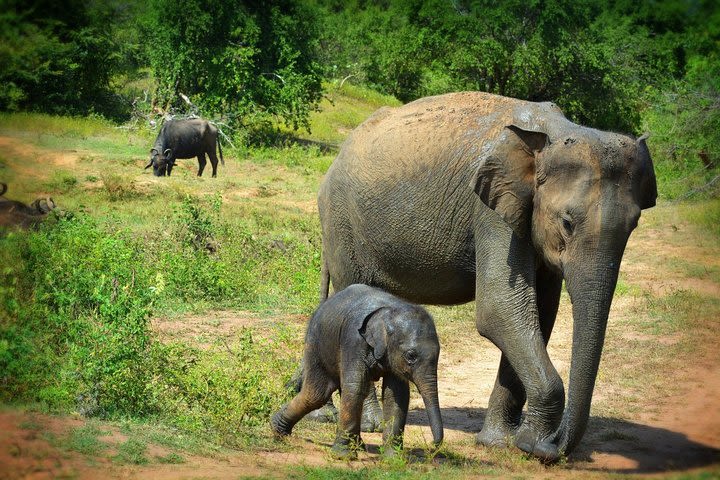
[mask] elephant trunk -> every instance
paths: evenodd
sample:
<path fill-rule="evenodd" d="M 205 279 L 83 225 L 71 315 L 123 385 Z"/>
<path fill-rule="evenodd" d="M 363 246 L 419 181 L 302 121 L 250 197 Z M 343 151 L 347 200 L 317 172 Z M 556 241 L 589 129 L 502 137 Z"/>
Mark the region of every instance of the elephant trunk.
<path fill-rule="evenodd" d="M 439 403 L 437 383 L 437 377 L 434 375 L 425 375 L 422 381 L 415 382 L 419 392 L 423 400 L 428 418 L 429 423 L 433 437 L 433 441 L 435 448 L 439 447 L 443 440 L 444 435 L 442 418 Z"/>
<path fill-rule="evenodd" d="M 573 344 L 567 402 L 560 427 L 557 432 L 556 440 L 559 451 L 567 455 L 575 448 L 582 438 L 588 424 L 593 391 L 603 348 L 608 316 L 617 280 L 622 251 L 599 254 L 597 263 L 592 267 L 582 266 L 566 269 L 565 274 L 566 285 L 573 305 Z"/>

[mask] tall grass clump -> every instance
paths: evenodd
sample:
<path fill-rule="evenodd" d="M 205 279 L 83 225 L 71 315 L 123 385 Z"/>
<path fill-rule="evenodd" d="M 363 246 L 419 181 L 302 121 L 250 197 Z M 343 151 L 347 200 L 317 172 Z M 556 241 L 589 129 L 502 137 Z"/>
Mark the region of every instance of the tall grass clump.
<path fill-rule="evenodd" d="M 153 238 L 149 239 L 145 246 L 149 256 L 149 262 L 157 266 L 155 278 L 154 290 L 166 300 L 187 303 L 206 301 L 216 303 L 231 299 L 244 298 L 246 294 L 245 284 L 239 276 L 233 274 L 234 264 L 217 254 L 221 244 L 220 234 L 221 224 L 219 217 L 222 198 L 217 194 L 207 201 L 187 194 L 177 208 L 174 209 L 170 222 L 169 236 L 161 232 Z"/>
<path fill-rule="evenodd" d="M 300 350 L 293 335 L 285 328 L 279 326 L 269 338 L 258 337 L 249 329 L 243 328 L 232 339 L 218 341 L 209 347 L 202 349 L 183 343 L 170 344 L 164 347 L 164 361 L 159 364 L 159 372 L 154 388 L 157 399 L 170 423 L 186 431 L 200 433 L 223 445 L 240 446 L 255 443 L 265 435 L 264 431 L 269 417 L 281 404 L 289 399 L 289 392 L 285 385 L 298 363 L 298 359 L 291 352 Z"/>

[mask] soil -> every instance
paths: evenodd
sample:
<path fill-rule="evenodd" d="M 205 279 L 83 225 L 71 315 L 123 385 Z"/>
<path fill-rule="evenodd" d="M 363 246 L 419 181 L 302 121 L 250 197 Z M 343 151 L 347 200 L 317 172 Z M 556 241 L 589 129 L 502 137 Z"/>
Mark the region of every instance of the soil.
<path fill-rule="evenodd" d="M 709 471 L 720 476 L 720 327 L 718 319 L 708 319 L 700 330 L 651 336 L 633 327 L 632 321 L 623 324 L 623 330 L 609 328 L 607 343 L 657 344 L 668 349 L 687 341 L 687 335 L 694 335 L 691 352 L 666 360 L 666 371 L 661 372 L 651 390 L 656 393 L 636 399 L 637 407 L 606 415 L 607 409 L 593 407 L 588 433 L 565 465 L 550 467 L 523 467 L 523 476 L 546 478 L 594 477 L 609 472 L 647 476 L 665 476 L 688 472 Z M 280 477 L 286 474 L 286 466 L 330 466 L 356 469 L 376 464 L 381 434 L 363 434 L 370 451 L 351 463 L 331 461 L 327 452 L 332 438 L 331 427 L 325 428 L 322 435 L 314 435 L 312 427 L 300 428 L 279 451 L 229 451 L 219 455 L 183 455 L 183 464 L 165 464 L 152 460 L 149 465 L 123 465 L 112 461 L 113 453 L 125 438 L 117 427 L 107 426 L 109 451 L 101 456 L 90 456 L 71 450 L 59 440 L 87 422 L 79 417 L 55 416 L 10 409 L 0 412 L 0 479 L 93 478 L 234 478 L 246 476 Z M 493 468 L 499 456 L 474 445 L 473 436 L 481 427 L 499 361 L 499 351 L 475 332 L 470 317 L 445 334 L 452 339 L 452 346 L 443 346 L 439 375 L 440 398 L 445 428 L 445 442 L 456 453 Z M 621 271 L 626 282 L 655 297 L 684 290 L 720 300 L 720 286 L 710 274 L 690 277 L 679 268 L 673 267 L 673 262 L 691 262 L 717 270 L 720 265 L 720 245 L 698 245 L 688 226 L 660 220 L 655 228 L 640 226 L 630 240 Z M 242 328 L 252 328 L 260 333 L 279 318 L 266 318 L 254 313 L 224 311 L 173 319 L 154 319 L 153 326 L 162 338 L 192 338 L 201 345 L 205 340 L 232 336 Z M 567 379 L 572 341 L 572 318 L 569 302 L 564 298 L 548 350 L 560 375 Z M 405 443 L 416 445 L 431 437 L 420 398 L 412 397 Z M 600 374 L 611 381 L 598 381 L 593 403 L 598 406 L 624 392 L 610 380 L 617 372 L 602 369 Z M 0 147 L 12 155 L 37 156 L 40 150 L 0 136 Z M 615 299 L 610 317 L 628 320 L 635 306 L 626 296 Z M 63 166 L 76 162 L 80 154 L 70 151 L 53 154 L 52 162 Z M 146 456 L 160 459 L 169 452 L 152 444 Z M 306 318 L 298 316 L 279 319 L 296 325 L 300 335 Z M 238 197 L 267 195 L 256 188 L 238 191 Z M 658 207 L 649 213 L 662 220 L 664 207 Z M 314 201 L 297 207 L 307 211 L 315 211 Z M 513 451 L 510 456 L 519 457 L 521 453 Z"/>

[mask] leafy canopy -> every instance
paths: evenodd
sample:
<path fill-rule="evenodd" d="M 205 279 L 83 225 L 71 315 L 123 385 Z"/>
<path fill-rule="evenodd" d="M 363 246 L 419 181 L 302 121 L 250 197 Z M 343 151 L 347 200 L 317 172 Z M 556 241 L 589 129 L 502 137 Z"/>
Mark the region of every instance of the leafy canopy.
<path fill-rule="evenodd" d="M 147 54 L 158 84 L 158 102 L 167 106 L 180 102 L 179 92 L 187 95 L 207 114 L 229 113 L 235 119 L 260 112 L 279 117 L 292 127 L 308 126 L 308 113 L 319 101 L 321 93 L 321 77 L 316 55 L 318 28 L 312 8 L 294 0 L 275 0 L 267 2 L 251 2 L 188 0 L 151 0 L 145 28 L 147 33 Z"/>

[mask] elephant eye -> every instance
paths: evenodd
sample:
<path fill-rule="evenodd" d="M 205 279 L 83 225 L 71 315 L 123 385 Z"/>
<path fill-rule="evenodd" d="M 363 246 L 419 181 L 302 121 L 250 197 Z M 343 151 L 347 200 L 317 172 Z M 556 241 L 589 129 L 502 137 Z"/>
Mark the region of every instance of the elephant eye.
<path fill-rule="evenodd" d="M 562 222 L 564 230 L 567 235 L 572 235 L 573 233 L 574 227 L 573 222 L 571 216 L 566 213 L 567 214 L 562 214 Z"/>
<path fill-rule="evenodd" d="M 408 364 L 413 364 L 417 361 L 418 357 L 417 352 L 413 350 L 408 350 L 404 355 L 404 357 Z"/>

